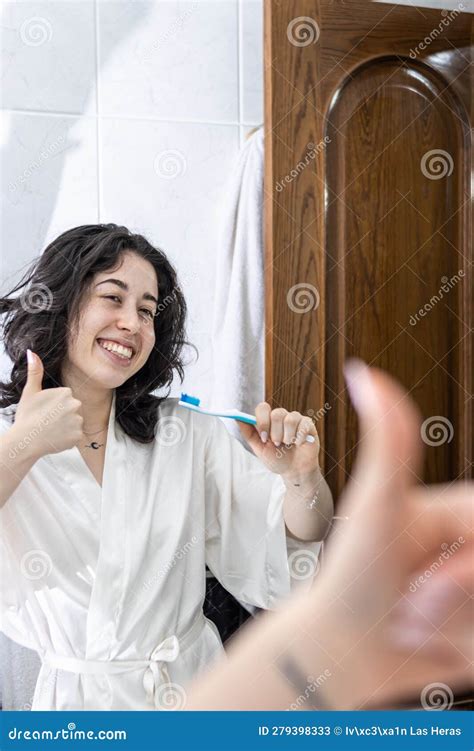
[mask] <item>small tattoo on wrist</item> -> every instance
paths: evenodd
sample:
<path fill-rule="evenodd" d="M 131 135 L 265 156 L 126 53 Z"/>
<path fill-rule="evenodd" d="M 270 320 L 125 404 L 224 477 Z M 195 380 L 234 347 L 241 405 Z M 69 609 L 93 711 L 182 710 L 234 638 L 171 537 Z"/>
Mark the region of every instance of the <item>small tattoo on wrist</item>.
<path fill-rule="evenodd" d="M 314 691 L 312 684 L 305 676 L 293 657 L 288 654 L 277 659 L 276 664 L 279 671 L 290 685 L 299 693 L 298 700 L 302 700 L 302 704 L 307 704 L 312 710 L 329 710 L 330 708 L 319 693 L 317 704 L 308 694 Z"/>

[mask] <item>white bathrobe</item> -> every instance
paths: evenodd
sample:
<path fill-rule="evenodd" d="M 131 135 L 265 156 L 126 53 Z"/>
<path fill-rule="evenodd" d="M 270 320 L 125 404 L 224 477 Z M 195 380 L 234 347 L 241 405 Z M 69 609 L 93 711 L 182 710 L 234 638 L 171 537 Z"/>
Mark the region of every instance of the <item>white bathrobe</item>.
<path fill-rule="evenodd" d="M 282 506 L 285 489 L 280 477 L 270 472 L 230 436 L 220 420 L 181 408 L 173 398 L 160 404 L 157 434 L 152 444 L 142 445 L 127 436 L 115 420 L 115 396 L 109 421 L 102 489 L 75 448 L 39 459 L 0 511 L 0 627 L 8 637 L 38 652 L 42 662 L 32 706 L 33 710 L 134 710 L 184 708 L 188 682 L 224 650 L 216 628 L 203 614 L 206 563 L 225 588 L 238 598 L 262 608 L 273 609 L 295 586 L 311 584 L 299 573 L 291 577 L 288 555 L 315 560 L 321 544 L 286 540 Z M 0 432 L 10 428 L 12 407 L 0 411 Z"/>

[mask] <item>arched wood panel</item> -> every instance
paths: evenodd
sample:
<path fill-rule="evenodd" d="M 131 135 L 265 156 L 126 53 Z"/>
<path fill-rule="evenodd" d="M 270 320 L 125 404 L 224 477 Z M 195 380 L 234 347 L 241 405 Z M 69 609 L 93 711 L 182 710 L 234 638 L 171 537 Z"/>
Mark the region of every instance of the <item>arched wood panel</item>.
<path fill-rule="evenodd" d="M 433 69 L 409 59 L 377 58 L 354 70 L 335 94 L 327 116 L 326 182 L 329 200 L 326 215 L 326 371 L 333 388 L 343 392 L 342 371 L 344 360 L 355 355 L 389 371 L 403 383 L 419 404 L 425 421 L 423 431 L 427 446 L 425 479 L 432 482 L 455 478 L 462 472 L 469 435 L 464 431 L 463 414 L 470 395 L 470 375 L 465 369 L 470 336 L 464 313 L 469 303 L 467 278 L 469 273 L 467 238 L 464 233 L 470 157 L 468 116 L 458 99 Z M 326 442 L 328 475 L 334 487 L 342 487 L 350 470 L 356 432 L 356 416 L 346 399 L 336 401 L 334 410 L 327 418 Z"/>

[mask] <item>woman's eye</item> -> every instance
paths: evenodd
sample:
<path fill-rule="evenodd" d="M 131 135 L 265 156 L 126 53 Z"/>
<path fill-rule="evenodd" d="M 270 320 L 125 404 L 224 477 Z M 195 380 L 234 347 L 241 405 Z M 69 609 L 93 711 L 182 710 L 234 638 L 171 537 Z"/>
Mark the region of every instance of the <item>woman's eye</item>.
<path fill-rule="evenodd" d="M 144 314 L 148 321 L 149 320 L 153 320 L 154 318 L 154 312 L 148 309 L 141 309 L 140 312 Z M 115 295 L 107 295 L 103 296 L 104 299 L 108 299 L 119 302 L 120 304 L 122 300 L 120 297 Z"/>

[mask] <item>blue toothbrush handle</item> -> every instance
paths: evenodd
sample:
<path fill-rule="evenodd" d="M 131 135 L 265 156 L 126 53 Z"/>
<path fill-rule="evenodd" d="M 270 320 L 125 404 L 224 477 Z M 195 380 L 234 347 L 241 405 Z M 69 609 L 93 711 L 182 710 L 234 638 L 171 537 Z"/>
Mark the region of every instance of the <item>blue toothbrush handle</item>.
<path fill-rule="evenodd" d="M 256 426 L 257 422 L 255 417 L 244 415 L 236 415 L 232 416 L 226 415 L 222 415 L 223 417 L 227 417 L 231 419 L 249 424 Z M 312 443 L 316 442 L 314 436 L 308 435 L 305 440 L 305 442 Z"/>
<path fill-rule="evenodd" d="M 252 425 L 256 427 L 257 421 L 255 416 L 247 413 L 236 410 L 229 410 L 221 412 L 202 409 L 199 405 L 200 401 L 197 397 L 192 397 L 186 394 L 181 394 L 182 397 L 178 404 L 183 407 L 207 415 L 229 419 L 232 419 Z M 311 443 L 315 442 L 314 436 L 308 435 L 305 440 L 306 442 Z"/>

